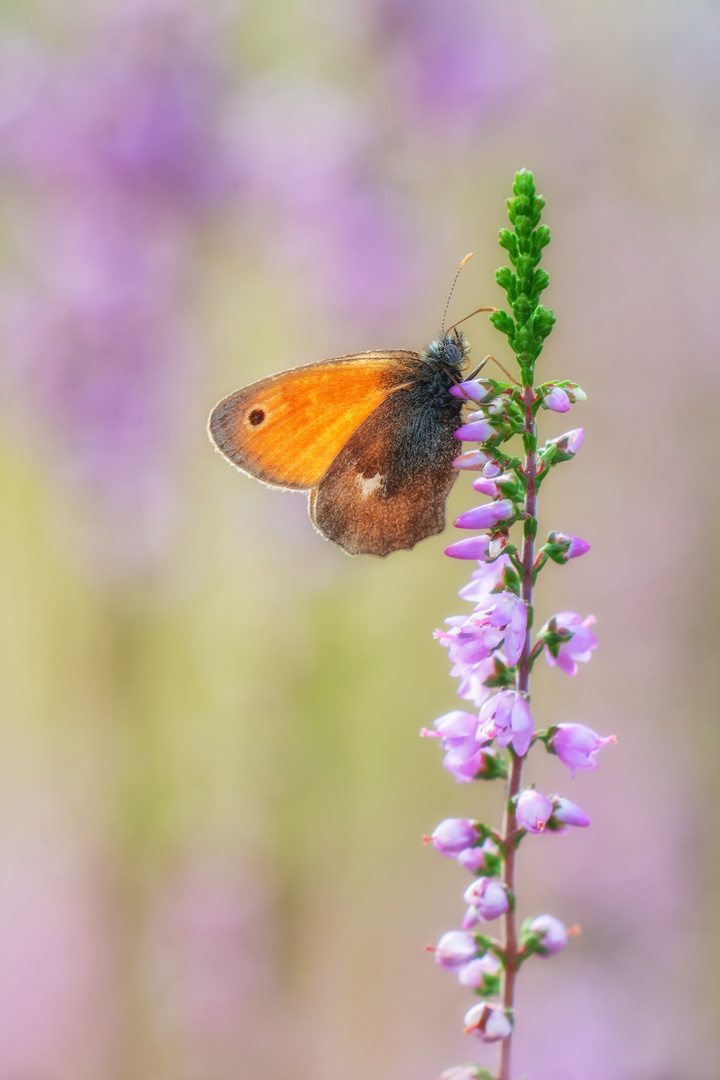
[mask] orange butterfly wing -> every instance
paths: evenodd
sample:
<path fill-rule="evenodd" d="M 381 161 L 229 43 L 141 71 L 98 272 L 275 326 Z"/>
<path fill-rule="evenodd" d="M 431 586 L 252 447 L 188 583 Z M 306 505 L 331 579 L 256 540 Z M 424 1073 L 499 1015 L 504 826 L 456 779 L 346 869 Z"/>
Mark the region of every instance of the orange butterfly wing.
<path fill-rule="evenodd" d="M 389 395 L 415 377 L 420 356 L 414 352 L 398 350 L 355 354 L 281 372 L 242 388 L 221 401 L 210 414 L 209 434 L 217 449 L 239 469 L 268 484 L 290 489 L 309 489 L 317 485 L 352 434 Z"/>

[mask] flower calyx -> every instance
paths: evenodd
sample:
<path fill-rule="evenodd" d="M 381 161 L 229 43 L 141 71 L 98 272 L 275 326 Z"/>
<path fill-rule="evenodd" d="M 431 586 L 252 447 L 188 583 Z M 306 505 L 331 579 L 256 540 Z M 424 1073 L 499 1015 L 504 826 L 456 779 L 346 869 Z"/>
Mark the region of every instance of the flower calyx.
<path fill-rule="evenodd" d="M 590 543 L 580 538 L 557 531 L 551 531 L 548 535 L 546 543 L 540 550 L 536 558 L 536 568 L 543 557 L 563 566 L 571 559 L 576 558 L 590 551 Z"/>
<path fill-rule="evenodd" d="M 535 953 L 545 958 L 556 954 L 564 949 L 570 936 L 576 936 L 581 932 L 580 927 L 575 926 L 568 929 L 560 920 L 549 914 L 545 914 L 524 921 L 521 928 L 520 939 L 520 952 L 519 959 L 521 963 Z"/>
<path fill-rule="evenodd" d="M 542 449 L 538 453 L 538 460 L 539 472 L 543 474 L 552 466 L 564 461 L 572 460 L 584 441 L 584 429 L 578 428 L 569 431 L 553 439 L 547 441 Z"/>
<path fill-rule="evenodd" d="M 586 400 L 586 395 L 577 384 L 567 380 L 555 381 L 543 383 L 535 389 L 538 397 L 538 404 L 544 409 L 563 413 L 568 411 L 571 404 Z"/>
<path fill-rule="evenodd" d="M 592 614 L 583 619 L 577 612 L 560 612 L 547 621 L 538 631 L 537 640 L 542 643 L 545 649 L 545 657 L 549 667 L 557 666 L 568 675 L 576 675 L 578 670 L 578 663 L 591 660 L 592 651 L 597 647 L 597 638 L 590 628 L 596 621 Z"/>

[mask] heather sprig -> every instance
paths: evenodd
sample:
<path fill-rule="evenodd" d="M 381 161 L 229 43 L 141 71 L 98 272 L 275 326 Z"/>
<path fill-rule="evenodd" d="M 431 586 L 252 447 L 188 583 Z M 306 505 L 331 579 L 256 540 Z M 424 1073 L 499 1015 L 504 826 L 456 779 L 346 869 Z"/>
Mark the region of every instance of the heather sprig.
<path fill-rule="evenodd" d="M 429 839 L 440 853 L 456 860 L 475 877 L 463 894 L 467 909 L 459 928 L 443 935 L 434 950 L 437 963 L 457 973 L 459 981 L 484 999 L 465 1014 L 464 1032 L 501 1046 L 495 1074 L 476 1064 L 453 1067 L 442 1074 L 442 1080 L 509 1080 L 515 983 L 520 966 L 534 955 L 546 957 L 561 951 L 572 932 L 550 914 L 529 917 L 518 932 L 515 862 L 521 842 L 527 835 L 556 833 L 591 824 L 587 813 L 560 793 L 546 794 L 531 785 L 522 787 L 523 761 L 534 744 L 557 756 L 571 771 L 597 768 L 597 753 L 615 737 L 601 736 L 582 723 L 552 723 L 538 730 L 530 706 L 530 678 L 534 663 L 544 653 L 547 664 L 573 676 L 597 646 L 592 617 L 564 611 L 551 616 L 533 637 L 534 612 L 533 591 L 538 575 L 550 564 L 563 565 L 589 551 L 587 541 L 554 529 L 536 551 L 538 490 L 555 466 L 574 458 L 583 442 L 584 429 L 576 428 L 539 446 L 536 421 L 540 409 L 563 413 L 586 397 L 577 384 L 565 379 L 535 384 L 535 366 L 556 319 L 539 301 L 550 280 L 538 263 L 551 235 L 540 219 L 545 200 L 536 194 L 532 173 L 517 172 L 507 211 L 512 228 L 500 230 L 500 242 L 512 264 L 497 271 L 496 279 L 506 293 L 508 308 L 495 311 L 489 319 L 506 337 L 519 365 L 519 379 L 472 378 L 452 391 L 465 397 L 471 410 L 455 437 L 479 445 L 457 456 L 455 467 L 481 473 L 471 486 L 491 500 L 458 516 L 455 527 L 476 531 L 445 549 L 450 557 L 477 561 L 478 566 L 458 595 L 475 606 L 470 614 L 450 616 L 435 636 L 448 651 L 459 697 L 473 705 L 475 711 L 455 710 L 437 719 L 428 734 L 440 739 L 445 752 L 444 765 L 458 783 L 495 779 L 506 780 L 505 812 L 501 828 L 477 821 L 450 818 L 440 824 Z M 478 933 L 477 927 L 502 918 L 502 932 L 497 938 Z"/>

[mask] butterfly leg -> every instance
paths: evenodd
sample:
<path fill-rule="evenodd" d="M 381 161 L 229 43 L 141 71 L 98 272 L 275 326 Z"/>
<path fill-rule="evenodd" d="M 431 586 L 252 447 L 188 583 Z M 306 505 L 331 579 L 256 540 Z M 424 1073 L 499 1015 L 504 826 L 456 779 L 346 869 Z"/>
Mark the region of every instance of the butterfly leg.
<path fill-rule="evenodd" d="M 469 378 L 474 378 L 475 376 L 490 359 L 495 363 L 511 382 L 518 386 L 522 385 L 494 356 L 488 355 L 482 362 Z"/>

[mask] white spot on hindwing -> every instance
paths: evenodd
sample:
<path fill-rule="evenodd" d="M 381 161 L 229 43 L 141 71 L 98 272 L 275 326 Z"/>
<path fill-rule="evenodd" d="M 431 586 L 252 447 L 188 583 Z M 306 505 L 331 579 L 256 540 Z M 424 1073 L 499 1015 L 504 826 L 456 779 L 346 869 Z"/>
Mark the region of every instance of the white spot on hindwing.
<path fill-rule="evenodd" d="M 376 473 L 373 477 L 365 478 L 358 472 L 356 478 L 357 483 L 361 490 L 361 494 L 363 498 L 368 498 L 382 483 L 384 478 L 382 474 Z"/>

